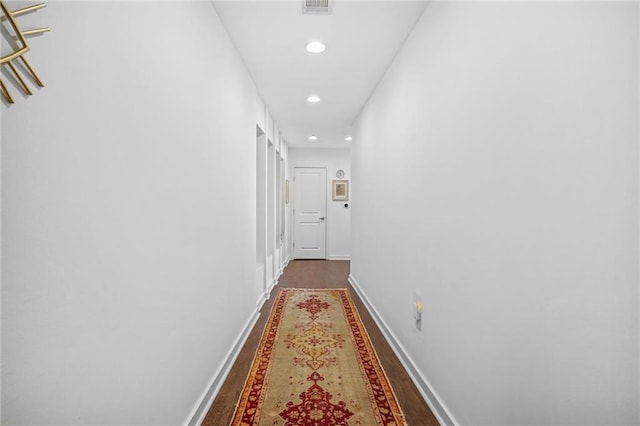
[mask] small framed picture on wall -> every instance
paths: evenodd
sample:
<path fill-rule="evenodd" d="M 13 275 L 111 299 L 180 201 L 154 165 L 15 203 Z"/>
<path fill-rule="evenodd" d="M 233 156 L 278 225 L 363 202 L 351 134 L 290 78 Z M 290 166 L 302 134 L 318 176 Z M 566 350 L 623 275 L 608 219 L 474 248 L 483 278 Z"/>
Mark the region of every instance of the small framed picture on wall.
<path fill-rule="evenodd" d="M 349 201 L 349 180 L 332 180 L 332 201 Z"/>

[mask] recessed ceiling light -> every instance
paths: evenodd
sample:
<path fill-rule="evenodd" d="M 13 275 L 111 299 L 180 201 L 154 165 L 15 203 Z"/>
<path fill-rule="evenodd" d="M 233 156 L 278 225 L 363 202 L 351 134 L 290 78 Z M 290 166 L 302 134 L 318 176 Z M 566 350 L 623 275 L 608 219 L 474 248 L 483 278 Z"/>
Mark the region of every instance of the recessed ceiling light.
<path fill-rule="evenodd" d="M 318 139 L 318 137 L 314 134 L 311 135 L 307 138 L 312 141 L 314 141 Z"/>
<path fill-rule="evenodd" d="M 311 53 L 321 53 L 325 51 L 326 47 L 322 42 L 318 41 L 314 41 L 309 43 L 306 45 L 306 50 Z"/>
<path fill-rule="evenodd" d="M 352 141 L 352 136 L 347 136 L 346 138 L 345 136 L 345 141 Z"/>
<path fill-rule="evenodd" d="M 308 102 L 311 103 L 316 103 L 320 102 L 321 98 L 316 95 L 310 95 L 307 99 Z"/>

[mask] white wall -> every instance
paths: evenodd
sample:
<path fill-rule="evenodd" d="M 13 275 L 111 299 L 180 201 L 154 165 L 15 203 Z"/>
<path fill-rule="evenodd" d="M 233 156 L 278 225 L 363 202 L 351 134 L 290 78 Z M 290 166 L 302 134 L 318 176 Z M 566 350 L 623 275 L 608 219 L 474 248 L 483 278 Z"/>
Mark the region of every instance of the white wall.
<path fill-rule="evenodd" d="M 247 300 L 255 275 L 255 113 L 260 107 L 255 88 L 210 2 L 53 2 L 33 17 L 53 31 L 33 40 L 29 59 L 47 86 L 28 99 L 16 94 L 16 105 L 2 107 L 2 227 L 2 424 L 181 424 L 186 419 L 255 308 L 254 300 Z"/>
<path fill-rule="evenodd" d="M 345 171 L 345 179 L 351 180 L 351 168 L 350 149 L 289 148 L 289 164 L 291 168 L 290 176 L 293 176 L 293 168 L 298 167 L 327 167 L 327 259 L 349 259 L 351 252 L 351 193 L 349 202 L 332 201 L 332 180 L 337 179 L 336 173 L 339 168 Z M 293 191 L 289 196 L 293 203 Z M 343 207 L 346 202 L 350 207 Z"/>
<path fill-rule="evenodd" d="M 638 3 L 580 2 L 432 2 L 359 118 L 352 155 L 354 195 L 351 273 L 451 414 L 461 424 L 638 424 Z M 421 291 L 425 304 L 422 331 L 416 329 L 412 316 L 412 291 Z"/>

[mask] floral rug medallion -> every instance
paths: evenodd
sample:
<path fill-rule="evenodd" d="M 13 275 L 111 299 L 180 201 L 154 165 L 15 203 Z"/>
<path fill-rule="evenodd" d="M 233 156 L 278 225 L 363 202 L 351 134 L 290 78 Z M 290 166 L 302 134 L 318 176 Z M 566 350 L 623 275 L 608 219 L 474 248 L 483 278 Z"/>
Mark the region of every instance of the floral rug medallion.
<path fill-rule="evenodd" d="M 354 305 L 346 289 L 282 289 L 277 296 L 232 421 L 231 426 L 323 426 L 328 425 L 401 426 L 405 424 L 401 410 Z"/>

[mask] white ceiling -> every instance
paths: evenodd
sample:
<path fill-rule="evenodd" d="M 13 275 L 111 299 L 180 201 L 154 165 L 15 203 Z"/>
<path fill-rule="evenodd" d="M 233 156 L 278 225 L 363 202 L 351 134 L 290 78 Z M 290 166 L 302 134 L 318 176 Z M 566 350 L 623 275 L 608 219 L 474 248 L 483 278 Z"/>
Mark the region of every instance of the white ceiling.
<path fill-rule="evenodd" d="M 277 123 L 286 142 L 292 147 L 307 147 L 344 148 L 350 145 L 343 139 L 352 132 L 352 124 L 427 5 L 425 1 L 334 1 L 331 15 L 314 15 L 302 14 L 302 0 L 289 1 L 214 1 L 214 5 L 231 38 L 257 86 L 260 94 Z M 310 54 L 305 49 L 305 45 L 311 40 L 322 40 L 328 47 L 323 54 Z M 317 104 L 309 104 L 305 99 L 311 94 L 317 94 L 322 100 Z M 318 140 L 314 142 L 308 140 L 309 134 L 317 134 Z"/>

